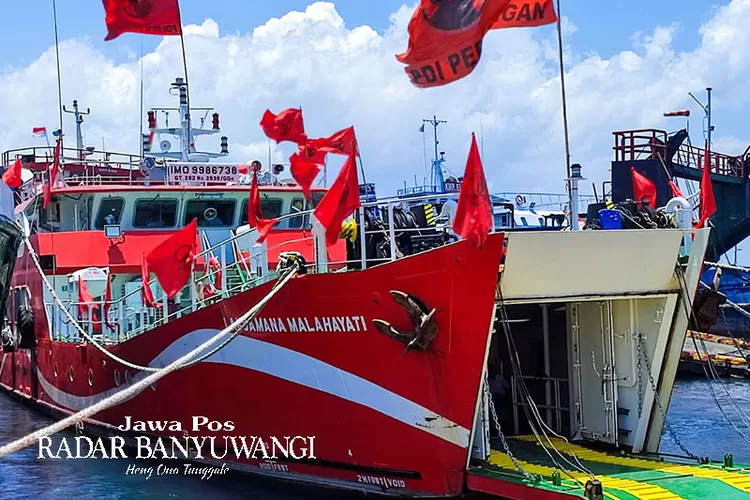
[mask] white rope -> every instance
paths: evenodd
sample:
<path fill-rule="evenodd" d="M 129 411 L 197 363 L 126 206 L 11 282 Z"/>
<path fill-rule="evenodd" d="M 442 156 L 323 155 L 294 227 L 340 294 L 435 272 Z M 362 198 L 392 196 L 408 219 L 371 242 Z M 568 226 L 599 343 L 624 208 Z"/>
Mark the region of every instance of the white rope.
<path fill-rule="evenodd" d="M 39 262 L 38 257 L 30 242 L 28 236 L 24 235 L 24 242 L 31 257 L 44 283 L 58 308 L 66 315 L 70 323 L 72 323 L 81 335 L 91 344 L 104 354 L 116 362 L 133 369 L 141 371 L 154 372 L 158 372 L 162 369 L 139 365 L 129 362 L 117 356 L 108 350 L 85 331 L 67 309 L 48 280 Z"/>
<path fill-rule="evenodd" d="M 244 327 L 297 273 L 297 268 L 292 268 L 288 274 L 262 299 L 252 308 L 242 316 L 216 335 L 190 352 L 170 364 L 129 387 L 109 397 L 54 424 L 39 430 L 0 448 L 0 459 L 34 444 L 37 440 L 52 435 L 78 423 L 100 412 L 116 405 L 135 396 L 160 379 L 172 372 L 184 367 L 194 357 L 200 354 L 229 334 Z"/>

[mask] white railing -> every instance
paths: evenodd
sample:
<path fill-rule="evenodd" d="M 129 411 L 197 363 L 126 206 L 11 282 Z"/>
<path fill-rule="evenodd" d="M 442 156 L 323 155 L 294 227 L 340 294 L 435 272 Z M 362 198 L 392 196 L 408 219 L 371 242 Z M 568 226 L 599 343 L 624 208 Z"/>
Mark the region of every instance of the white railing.
<path fill-rule="evenodd" d="M 410 256 L 457 239 L 450 229 L 437 226 L 410 228 L 397 228 L 391 222 L 399 208 L 409 211 L 407 205 L 435 199 L 435 195 L 426 195 L 407 199 L 395 197 L 365 203 L 352 215 L 357 224 L 359 251 L 355 253 L 350 244 L 344 260 L 328 261 L 324 234 L 313 226 L 308 236 L 282 242 L 269 249 L 266 244 L 253 244 L 258 232 L 254 230 L 237 234 L 211 247 L 204 232 L 200 232 L 202 250 L 194 259 L 189 283 L 172 300 L 168 300 L 155 279 L 148 281 L 155 299 L 162 307 L 150 308 L 142 304 L 142 285 L 109 304 L 108 322 L 115 327 L 114 331 L 105 325 L 101 327 L 101 339 L 105 344 L 122 342 L 172 320 L 194 312 L 216 302 L 230 298 L 276 278 L 278 272 L 268 269 L 269 254 L 295 250 L 294 244 L 308 243 L 317 257 L 306 265 L 306 272 L 338 272 L 362 269 L 394 261 L 403 256 L 399 241 L 404 234 L 415 234 L 432 237 L 422 246 L 411 247 Z M 55 340 L 82 341 L 75 326 L 64 322 L 61 314 L 50 315 L 52 304 L 44 304 L 48 309 L 48 317 L 55 317 L 56 325 L 51 325 Z M 312 221 L 312 210 L 280 216 L 279 221 L 300 216 Z M 64 302 L 64 306 L 77 318 L 79 302 Z M 383 236 L 374 249 L 376 254 L 368 253 L 368 239 Z M 99 335 L 91 320 L 84 320 L 81 324 L 92 335 Z M 378 221 L 378 227 L 367 228 L 365 210 L 371 213 L 371 220 Z M 206 286 L 207 282 L 215 286 L 215 294 L 207 297 Z M 219 264 L 218 269 L 212 269 L 208 262 L 213 256 Z M 459 193 L 443 193 L 440 198 L 457 198 Z M 378 213 L 387 214 L 387 220 L 382 220 Z M 96 303 L 103 312 L 104 301 Z M 220 271 L 221 283 L 214 283 Z M 413 245 L 411 237 L 408 244 Z"/>

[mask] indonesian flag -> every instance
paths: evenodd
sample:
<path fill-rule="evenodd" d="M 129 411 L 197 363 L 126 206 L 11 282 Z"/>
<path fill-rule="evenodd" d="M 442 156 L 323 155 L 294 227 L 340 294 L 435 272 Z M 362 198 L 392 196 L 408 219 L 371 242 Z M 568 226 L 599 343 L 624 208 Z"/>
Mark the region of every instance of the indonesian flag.
<path fill-rule="evenodd" d="M 113 40 L 124 33 L 132 33 L 163 36 L 176 36 L 182 34 L 180 13 L 178 0 L 103 0 L 105 12 L 105 20 L 108 31 L 105 41 Z"/>
<path fill-rule="evenodd" d="M 343 221 L 355 211 L 360 205 L 359 187 L 355 155 L 350 155 L 330 188 L 321 200 L 315 209 L 313 215 L 326 230 L 326 241 L 328 246 L 335 245 L 339 237 Z"/>
<path fill-rule="evenodd" d="M 266 238 L 271 229 L 276 223 L 278 219 L 274 218 L 268 219 L 263 218 L 260 196 L 257 180 L 258 172 L 253 172 L 253 176 L 249 198 L 248 213 L 248 223 L 251 228 L 257 228 L 259 235 L 257 242 L 262 243 Z"/>
<path fill-rule="evenodd" d="M 197 252 L 197 218 L 194 218 L 191 223 L 173 234 L 166 240 L 149 252 L 145 258 L 147 269 L 154 273 L 160 285 L 170 299 L 174 298 L 177 294 L 189 281 L 191 274 L 191 268 L 194 257 Z"/>
<path fill-rule="evenodd" d="M 301 109 L 290 108 L 282 111 L 277 115 L 268 110 L 266 110 L 260 123 L 260 126 L 268 138 L 274 140 L 277 144 L 284 141 L 288 141 L 300 144 L 307 142 Z"/>
<path fill-rule="evenodd" d="M 466 165 L 458 202 L 452 226 L 453 231 L 463 238 L 472 242 L 478 247 L 482 247 L 492 227 L 492 206 L 475 136 L 472 132 L 472 143 Z"/>
<path fill-rule="evenodd" d="M 397 60 L 407 65 L 405 71 L 415 86 L 423 88 L 445 85 L 463 78 L 472 73 L 478 64 L 481 57 L 484 36 L 492 29 L 538 26 L 554 23 L 558 20 L 551 0 L 421 0 L 408 25 L 409 38 L 408 47 L 405 52 L 396 56 Z"/>
<path fill-rule="evenodd" d="M 43 137 L 47 135 L 46 127 L 34 127 L 32 132 L 34 137 Z"/>

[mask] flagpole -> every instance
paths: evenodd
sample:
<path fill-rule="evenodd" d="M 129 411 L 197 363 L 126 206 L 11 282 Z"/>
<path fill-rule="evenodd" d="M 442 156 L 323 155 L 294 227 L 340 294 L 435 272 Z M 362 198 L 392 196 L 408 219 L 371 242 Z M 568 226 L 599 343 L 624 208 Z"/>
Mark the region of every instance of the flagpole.
<path fill-rule="evenodd" d="M 565 154 L 566 159 L 567 189 L 570 198 L 570 202 L 571 212 L 574 205 L 572 200 L 573 192 L 571 188 L 571 165 L 570 161 L 571 157 L 570 152 L 566 97 L 565 82 L 565 76 L 563 52 L 562 33 L 561 21 L 562 17 L 560 5 L 560 0 L 557 0 L 557 24 L 558 46 L 560 71 L 561 85 L 562 110 L 564 130 Z M 571 213 L 571 229 L 574 228 L 573 214 Z"/>
<path fill-rule="evenodd" d="M 188 150 L 189 154 L 192 142 L 191 112 L 190 103 L 190 88 L 188 74 L 188 70 L 186 52 L 184 35 L 182 30 L 183 25 L 181 17 L 181 10 L 179 6 L 179 2 L 177 2 L 178 8 L 178 17 L 180 25 L 180 36 L 185 79 L 186 93 L 187 109 L 186 122 L 187 120 Z"/>
<path fill-rule="evenodd" d="M 57 73 L 58 100 L 59 110 L 59 124 L 61 147 L 62 151 L 62 141 L 63 119 L 63 109 L 61 87 L 61 76 L 59 51 L 58 29 L 56 7 L 56 0 L 52 0 L 53 14 L 54 25 L 55 45 Z"/>
<path fill-rule="evenodd" d="M 143 65 L 144 51 L 143 40 L 141 37 L 141 49 L 140 72 L 140 111 L 139 115 L 140 131 L 139 139 L 140 145 L 141 158 L 143 158 L 145 151 L 144 152 L 143 135 L 143 124 L 144 102 L 144 72 Z"/>

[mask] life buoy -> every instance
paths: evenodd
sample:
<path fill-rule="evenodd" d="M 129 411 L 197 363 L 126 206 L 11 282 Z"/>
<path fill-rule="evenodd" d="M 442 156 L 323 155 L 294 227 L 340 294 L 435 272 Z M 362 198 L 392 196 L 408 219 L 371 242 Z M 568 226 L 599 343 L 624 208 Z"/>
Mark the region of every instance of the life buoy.
<path fill-rule="evenodd" d="M 16 323 L 19 340 L 19 349 L 32 349 L 35 345 L 35 335 L 34 314 L 32 308 L 26 305 L 22 305 L 17 308 Z"/>
<path fill-rule="evenodd" d="M 515 201 L 516 205 L 523 205 L 526 203 L 526 199 L 525 196 L 519 194 L 515 197 Z"/>

